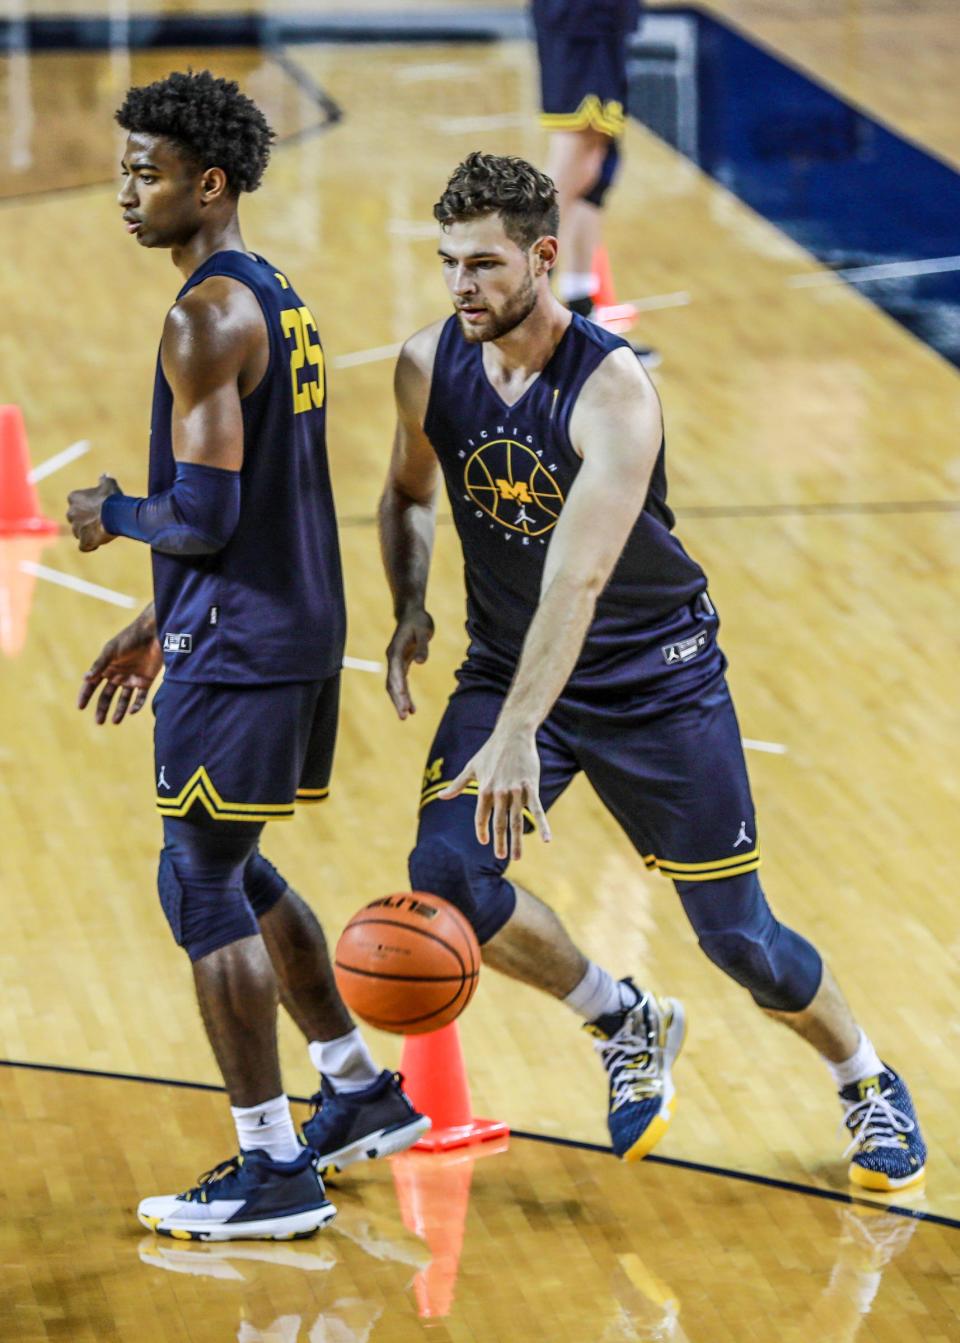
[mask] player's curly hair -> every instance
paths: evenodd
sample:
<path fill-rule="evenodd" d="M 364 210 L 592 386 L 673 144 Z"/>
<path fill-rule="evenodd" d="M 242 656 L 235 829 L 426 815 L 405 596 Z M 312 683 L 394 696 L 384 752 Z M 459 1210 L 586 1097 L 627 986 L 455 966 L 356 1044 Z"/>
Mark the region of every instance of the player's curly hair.
<path fill-rule="evenodd" d="M 455 169 L 433 211 L 435 218 L 443 227 L 497 213 L 501 216 L 507 235 L 521 247 L 528 248 L 540 237 L 557 234 L 559 215 L 555 186 L 552 179 L 521 158 L 495 155 L 474 151 Z"/>
<path fill-rule="evenodd" d="M 274 133 L 257 105 L 240 91 L 236 82 L 217 77 L 207 70 L 196 72 L 172 72 L 169 76 L 151 84 L 129 89 L 122 105 L 114 115 L 123 130 L 163 136 L 174 142 L 186 157 L 201 168 L 218 167 L 225 172 L 232 192 L 249 192 L 257 190 L 268 162 Z"/>

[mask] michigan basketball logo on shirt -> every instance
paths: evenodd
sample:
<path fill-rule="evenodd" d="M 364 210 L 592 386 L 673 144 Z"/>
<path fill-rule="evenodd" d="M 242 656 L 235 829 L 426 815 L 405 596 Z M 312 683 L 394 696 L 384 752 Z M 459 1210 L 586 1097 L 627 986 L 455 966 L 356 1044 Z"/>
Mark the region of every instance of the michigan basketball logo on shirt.
<path fill-rule="evenodd" d="M 482 442 L 478 446 L 468 439 L 472 452 L 461 451 L 460 455 L 465 458 L 463 479 L 466 492 L 464 498 L 476 505 L 476 518 L 490 518 L 489 529 L 503 528 L 506 540 L 519 533 L 525 546 L 535 539 L 541 546 L 546 544 L 546 536 L 557 523 L 564 500 L 562 492 L 553 474 L 557 464 L 543 465 L 543 451 L 532 448 L 529 438 L 526 443 L 505 437 Z"/>

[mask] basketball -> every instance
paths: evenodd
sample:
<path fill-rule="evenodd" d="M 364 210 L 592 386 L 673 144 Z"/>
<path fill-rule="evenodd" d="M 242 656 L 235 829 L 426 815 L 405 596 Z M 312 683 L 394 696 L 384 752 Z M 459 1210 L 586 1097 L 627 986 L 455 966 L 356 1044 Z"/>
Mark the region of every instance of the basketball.
<path fill-rule="evenodd" d="M 361 908 L 345 927 L 335 950 L 334 971 L 338 987 L 347 1006 L 370 1025 L 395 1034 L 413 1035 L 433 1031 L 455 1020 L 469 1003 L 475 991 L 480 967 L 480 948 L 470 923 L 451 903 L 431 894 L 415 892 L 385 896 Z"/>

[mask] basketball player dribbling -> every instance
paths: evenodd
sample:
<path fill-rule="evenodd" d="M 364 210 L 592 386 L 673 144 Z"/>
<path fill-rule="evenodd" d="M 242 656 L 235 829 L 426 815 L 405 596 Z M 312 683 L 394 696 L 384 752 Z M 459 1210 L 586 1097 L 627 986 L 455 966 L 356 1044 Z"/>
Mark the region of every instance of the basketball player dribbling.
<path fill-rule="evenodd" d="M 926 1150 L 907 1087 L 860 1029 L 818 950 L 773 916 L 757 876 L 760 856 L 752 798 L 706 577 L 673 534 L 666 493 L 661 409 L 652 384 L 625 342 L 565 309 L 552 295 L 548 278 L 557 258 L 558 211 L 552 181 L 523 160 L 473 153 L 455 170 L 436 206 L 440 258 L 455 314 L 415 334 L 402 349 L 395 375 L 398 423 L 380 514 L 382 548 L 397 624 L 388 652 L 388 691 L 401 719 L 414 711 L 407 680 L 411 663 L 425 661 L 434 626 L 425 606 L 438 484 L 442 473 L 464 554 L 470 646 L 428 757 L 417 840 L 409 862 L 411 885 L 456 903 L 474 924 L 486 964 L 563 1000 L 585 1021 L 609 1076 L 609 1128 L 614 1150 L 628 1161 L 646 1156 L 668 1127 L 674 1104 L 672 1069 L 684 1041 L 683 1008 L 587 961 L 551 909 L 505 876 L 509 859 L 520 857 L 525 813 L 545 840 L 551 838 L 545 812 L 581 769 L 648 865 L 671 878 L 706 955 L 822 1055 L 840 1095 L 849 1134 L 850 1180 L 874 1190 L 899 1190 L 923 1179 Z"/>
<path fill-rule="evenodd" d="M 395 1075 L 377 1070 L 336 989 L 322 929 L 309 908 L 258 850 L 263 826 L 327 795 L 333 756 L 345 622 L 340 556 L 326 451 L 324 358 L 314 319 L 283 272 L 245 248 L 238 220 L 238 196 L 259 186 L 274 136 L 259 109 L 232 83 L 203 73 L 179 74 L 129 92 L 116 118 L 127 133 L 119 201 L 127 231 L 144 247 L 169 249 L 184 283 L 165 321 L 155 379 L 148 498 L 127 497 L 111 477 L 70 495 L 69 520 L 84 552 L 125 536 L 151 546 L 155 602 L 102 650 L 83 681 L 80 709 L 103 683 L 95 714 L 99 723 L 140 711 L 162 664 L 166 675 L 154 703 L 157 799 L 164 830 L 157 889 L 175 938 L 190 956 L 202 1018 L 232 1104 L 240 1151 L 181 1195 L 145 1198 L 137 1209 L 141 1222 L 161 1233 L 202 1239 L 281 1238 L 311 1234 L 335 1214 L 317 1169 L 403 1150 L 430 1126 L 406 1098 Z M 302 1143 L 295 1132 L 277 1058 L 276 1020 L 278 994 L 305 1035 L 323 1081 Z"/>

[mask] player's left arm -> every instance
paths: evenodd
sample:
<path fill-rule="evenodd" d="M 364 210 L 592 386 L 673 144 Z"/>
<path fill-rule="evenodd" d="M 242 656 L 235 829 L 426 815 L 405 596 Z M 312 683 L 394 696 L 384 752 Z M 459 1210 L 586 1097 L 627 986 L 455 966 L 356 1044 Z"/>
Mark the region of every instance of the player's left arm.
<path fill-rule="evenodd" d="M 538 607 L 528 630 L 513 683 L 492 735 L 440 797 L 453 798 L 475 777 L 479 786 L 475 828 L 479 842 L 487 844 L 492 816 L 494 852 L 498 858 L 521 857 L 523 810 L 529 808 L 545 842 L 551 835 L 539 796 L 539 761 L 535 736 L 576 666 L 599 599 L 644 505 L 662 437 L 661 411 L 656 392 L 631 351 L 618 349 L 606 358 L 585 384 L 571 416 L 570 438 L 584 461 L 562 510 L 547 552 Z"/>
<path fill-rule="evenodd" d="M 178 555 L 213 555 L 227 544 L 238 522 L 240 502 L 240 470 L 243 460 L 242 383 L 250 378 L 251 365 L 266 367 L 267 332 L 258 304 L 246 286 L 214 276 L 177 303 L 167 316 L 161 343 L 161 363 L 173 396 L 172 443 L 177 472 L 172 488 L 146 498 L 125 496 L 114 478 L 103 475 L 97 487 L 71 492 L 67 517 L 83 551 L 92 551 L 121 535 L 146 542 L 155 550 Z"/>

